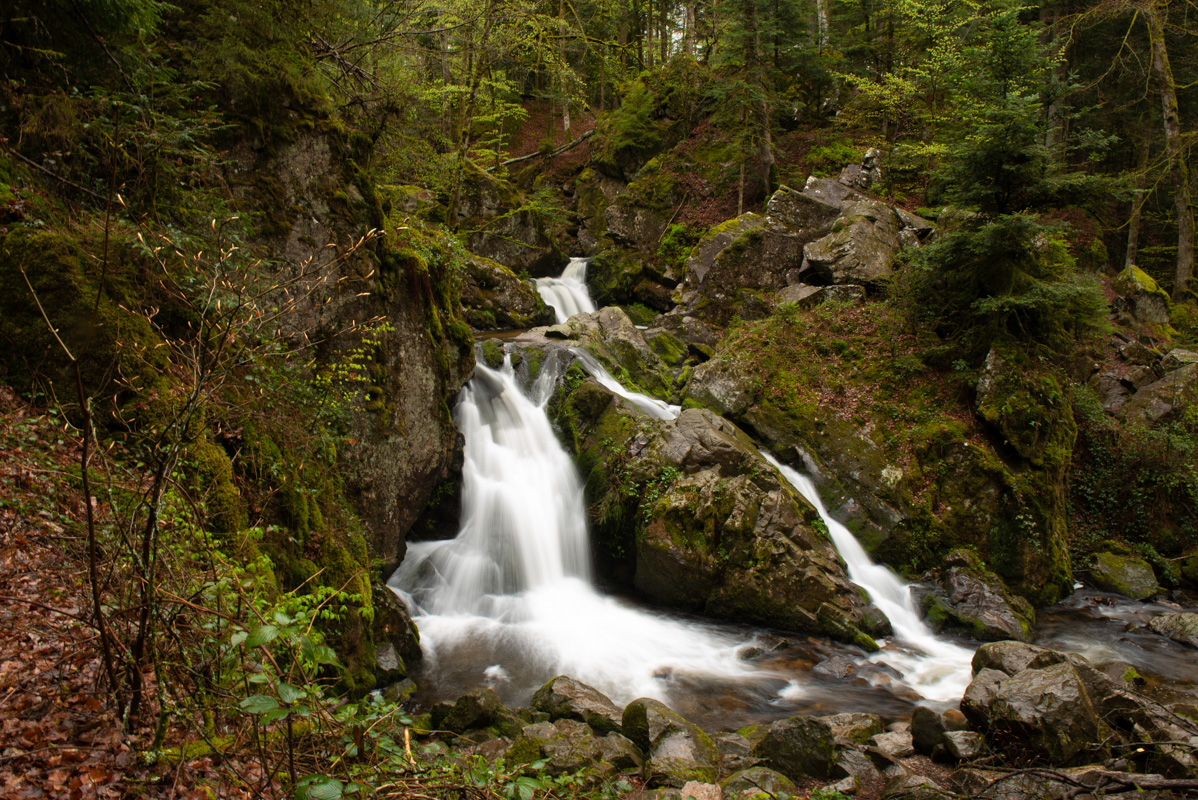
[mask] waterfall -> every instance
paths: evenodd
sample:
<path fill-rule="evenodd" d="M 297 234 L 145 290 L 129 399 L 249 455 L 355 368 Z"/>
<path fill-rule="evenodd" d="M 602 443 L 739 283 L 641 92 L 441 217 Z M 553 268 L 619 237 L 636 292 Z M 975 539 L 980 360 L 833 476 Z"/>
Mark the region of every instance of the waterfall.
<path fill-rule="evenodd" d="M 585 283 L 585 279 L 588 262 L 586 258 L 572 258 L 558 278 L 536 278 L 537 288 L 544 301 L 554 309 L 557 324 L 563 323 L 575 314 L 592 312 L 596 310 L 594 303 L 590 296 Z"/>
<path fill-rule="evenodd" d="M 526 675 L 528 692 L 553 675 L 566 673 L 599 689 L 621 703 L 643 695 L 667 700 L 672 686 L 682 682 L 746 679 L 764 674 L 737 656 L 749 636 L 644 612 L 597 592 L 590 581 L 585 504 L 580 480 L 571 460 L 556 439 L 544 407 L 569 353 L 550 354 L 529 399 L 516 384 L 509 357 L 499 371 L 478 364 L 475 376 L 461 392 L 454 416 L 465 438 L 461 530 L 453 540 L 410 543 L 406 557 L 388 583 L 407 604 L 419 628 L 426 659 L 442 671 L 462 670 L 464 664 L 485 665 L 459 677 L 464 687 Z"/>
<path fill-rule="evenodd" d="M 668 404 L 654 397 L 625 389 L 614 377 L 610 375 L 598 360 L 588 352 L 570 347 L 570 352 L 574 354 L 586 371 L 608 390 L 630 402 L 639 409 L 650 416 L 663 420 L 677 418 L 681 411 L 681 406 Z"/>
<path fill-rule="evenodd" d="M 867 591 L 871 600 L 890 620 L 896 641 L 889 643 L 874 658 L 895 668 L 903 675 L 903 680 L 926 698 L 934 700 L 956 700 L 962 696 L 970 680 L 973 651 L 938 637 L 925 624 L 914 607 L 909 586 L 884 565 L 874 563 L 853 534 L 842 524 L 829 515 L 812 481 L 764 451 L 763 455 L 804 498 L 813 505 L 826 525 L 834 545 L 846 565 L 850 580 Z"/>

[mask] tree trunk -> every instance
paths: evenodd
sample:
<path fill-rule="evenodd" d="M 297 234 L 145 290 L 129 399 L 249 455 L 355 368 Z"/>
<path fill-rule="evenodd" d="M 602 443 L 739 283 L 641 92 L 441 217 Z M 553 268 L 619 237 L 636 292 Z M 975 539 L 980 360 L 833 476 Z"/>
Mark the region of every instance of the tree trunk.
<path fill-rule="evenodd" d="M 1127 248 L 1124 269 L 1137 265 L 1141 217 L 1143 207 L 1151 193 L 1146 188 L 1148 184 L 1147 173 L 1150 151 L 1150 138 L 1143 125 L 1139 127 L 1143 133 L 1137 144 L 1136 188 L 1133 201 L 1131 214 L 1128 224 Z"/>
<path fill-rule="evenodd" d="M 1151 68 L 1160 88 L 1167 159 L 1171 178 L 1174 184 L 1174 196 L 1178 230 L 1178 249 L 1173 294 L 1175 301 L 1182 297 L 1193 274 L 1194 250 L 1194 220 L 1190 205 L 1189 171 L 1185 153 L 1182 148 L 1181 131 L 1175 82 L 1166 47 L 1163 15 L 1167 12 L 1159 0 L 1151 0 L 1139 6 L 1139 10 L 1144 14 L 1150 37 L 1152 51 Z"/>

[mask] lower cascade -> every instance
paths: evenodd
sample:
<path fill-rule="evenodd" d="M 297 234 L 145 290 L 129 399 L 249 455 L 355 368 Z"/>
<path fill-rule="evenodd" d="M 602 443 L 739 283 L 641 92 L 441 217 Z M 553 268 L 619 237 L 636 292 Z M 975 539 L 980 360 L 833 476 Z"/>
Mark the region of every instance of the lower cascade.
<path fill-rule="evenodd" d="M 946 701 L 960 698 L 970 682 L 973 650 L 948 641 L 935 635 L 922 620 L 914 606 L 909 586 L 884 565 L 874 563 L 856 537 L 841 523 L 829 515 L 812 481 L 763 451 L 762 456 L 815 508 L 824 522 L 835 547 L 846 565 L 850 579 L 868 592 L 870 599 L 888 618 L 894 631 L 894 641 L 888 643 L 874 658 L 896 668 L 904 677 L 905 682 L 928 699 Z"/>
<path fill-rule="evenodd" d="M 455 696 L 485 683 L 509 698 L 526 700 L 548 678 L 563 673 L 598 688 L 620 704 L 645 696 L 700 710 L 718 696 L 743 720 L 783 716 L 794 702 L 821 703 L 807 676 L 812 660 L 746 657 L 761 652 L 760 634 L 747 628 L 671 617 L 598 592 L 592 582 L 583 487 L 572 461 L 558 441 L 544 408 L 562 371 L 574 358 L 600 383 L 646 414 L 661 419 L 677 418 L 680 408 L 623 388 L 589 352 L 550 350 L 529 398 L 518 385 L 509 356 L 498 371 L 481 365 L 460 395 L 454 417 L 465 438 L 461 527 L 455 539 L 409 543 L 406 558 L 388 583 L 407 604 L 419 628 L 427 671 L 434 675 L 441 694 Z M 872 660 L 906 687 L 905 701 L 959 699 L 969 682 L 972 651 L 934 636 L 916 615 L 907 586 L 885 567 L 873 564 L 851 533 L 828 515 L 810 481 L 766 454 L 765 458 L 821 513 L 851 576 L 891 621 L 895 635 Z M 849 698 L 841 687 L 827 692 L 829 701 L 868 709 L 880 702 L 876 697 Z M 812 645 L 817 661 L 838 645 Z"/>
<path fill-rule="evenodd" d="M 558 278 L 538 278 L 536 282 L 537 288 L 545 303 L 553 308 L 557 323 L 563 323 L 575 314 L 592 312 L 596 310 L 585 283 L 586 272 L 588 261 L 584 258 L 572 258 Z"/>

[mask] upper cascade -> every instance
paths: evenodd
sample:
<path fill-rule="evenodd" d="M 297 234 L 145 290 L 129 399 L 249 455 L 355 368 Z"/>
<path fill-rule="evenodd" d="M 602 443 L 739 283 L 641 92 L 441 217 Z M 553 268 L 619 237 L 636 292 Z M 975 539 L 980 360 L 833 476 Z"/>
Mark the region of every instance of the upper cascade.
<path fill-rule="evenodd" d="M 538 278 L 536 282 L 538 290 L 545 302 L 553 308 L 557 323 L 563 323 L 575 314 L 594 312 L 596 308 L 587 288 L 585 281 L 588 260 L 584 258 L 572 258 L 558 278 Z"/>

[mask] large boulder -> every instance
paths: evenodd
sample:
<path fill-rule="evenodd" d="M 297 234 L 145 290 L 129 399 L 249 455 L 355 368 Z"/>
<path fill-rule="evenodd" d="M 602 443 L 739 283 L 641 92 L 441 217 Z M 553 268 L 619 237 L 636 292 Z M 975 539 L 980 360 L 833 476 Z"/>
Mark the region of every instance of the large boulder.
<path fill-rule="evenodd" d="M 584 722 L 600 733 L 619 732 L 622 721 L 622 710 L 605 695 L 595 689 L 565 675 L 552 678 L 535 693 L 530 705 L 533 710 L 547 714 L 550 720 L 572 719 Z"/>
<path fill-rule="evenodd" d="M 979 640 L 986 641 L 1016 640 L 1031 641 L 1034 611 L 1027 601 L 1008 592 L 1000 578 L 987 570 L 974 553 L 958 550 L 946 558 L 946 569 L 937 576 L 930 574 L 924 576 L 925 586 L 914 590 L 920 610 L 935 632 L 950 629 L 966 633 Z"/>
<path fill-rule="evenodd" d="M 1198 649 L 1198 613 L 1188 612 L 1170 612 L 1158 615 L 1149 620 L 1148 627 L 1153 631 L 1177 642 Z"/>
<path fill-rule="evenodd" d="M 647 755 L 644 772 L 647 783 L 651 786 L 666 786 L 681 787 L 692 780 L 711 784 L 718 774 L 719 753 L 716 746 L 707 734 L 659 701 L 642 697 L 629 704 L 623 712 L 622 725 L 625 735 Z"/>
<path fill-rule="evenodd" d="M 807 283 L 859 284 L 874 286 L 891 278 L 895 258 L 903 243 L 900 235 L 903 225 L 894 209 L 879 201 L 863 200 L 849 207 L 833 226 L 829 234 L 804 247 L 801 274 Z"/>
<path fill-rule="evenodd" d="M 799 780 L 810 777 L 825 778 L 830 776 L 835 754 L 835 736 L 831 727 L 824 719 L 802 715 L 773 722 L 752 751 L 771 768 L 794 780 Z"/>
<path fill-rule="evenodd" d="M 1123 419 L 1149 426 L 1170 422 L 1179 419 L 1186 409 L 1198 402 L 1198 363 L 1190 363 L 1167 372 L 1162 378 L 1141 388 L 1115 410 L 1116 415 Z"/>
<path fill-rule="evenodd" d="M 1161 289 L 1153 278 L 1135 266 L 1130 266 L 1120 273 L 1112 283 L 1112 287 L 1122 296 L 1114 304 L 1116 312 L 1125 312 L 1138 322 L 1166 326 L 1170 323 L 1170 300 L 1168 294 Z"/>
<path fill-rule="evenodd" d="M 554 321 L 553 309 L 546 305 L 532 282 L 518 278 L 511 270 L 496 261 L 478 256 L 471 256 L 466 259 L 462 277 L 461 300 L 464 319 L 476 330 L 515 329 L 550 324 Z"/>
<path fill-rule="evenodd" d="M 780 773 L 765 767 L 752 767 L 735 772 L 723 782 L 722 787 L 726 795 L 732 800 L 774 800 L 781 795 L 792 795 L 797 787 L 791 779 Z"/>
<path fill-rule="evenodd" d="M 1090 579 L 1099 590 L 1118 593 L 1135 600 L 1145 600 L 1161 590 L 1151 566 L 1141 558 L 1109 552 L 1098 552 L 1093 555 L 1091 563 Z"/>

